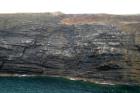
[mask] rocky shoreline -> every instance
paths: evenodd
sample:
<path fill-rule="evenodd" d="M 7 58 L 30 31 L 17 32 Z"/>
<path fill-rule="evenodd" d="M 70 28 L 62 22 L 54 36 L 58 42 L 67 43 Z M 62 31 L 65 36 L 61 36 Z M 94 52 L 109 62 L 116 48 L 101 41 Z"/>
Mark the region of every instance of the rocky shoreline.
<path fill-rule="evenodd" d="M 0 74 L 0 77 L 12 77 L 27 78 L 40 77 L 44 77 L 48 78 L 46 77 L 55 78 L 60 78 L 69 80 L 74 81 L 80 81 L 90 83 L 96 84 L 107 85 L 124 85 L 139 86 L 140 84 L 139 83 L 129 82 L 121 82 L 117 81 L 119 82 L 113 81 L 108 80 L 108 81 L 96 79 L 91 79 L 76 77 L 63 76 L 49 75 L 38 75 L 34 74 L 30 75 L 26 74 L 12 74 L 2 73 L 4 74 Z"/>

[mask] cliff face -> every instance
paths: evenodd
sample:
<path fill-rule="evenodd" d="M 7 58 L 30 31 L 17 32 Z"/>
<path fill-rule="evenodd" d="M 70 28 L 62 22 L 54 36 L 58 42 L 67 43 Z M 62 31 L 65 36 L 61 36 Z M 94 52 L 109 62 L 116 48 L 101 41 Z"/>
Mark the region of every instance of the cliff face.
<path fill-rule="evenodd" d="M 0 72 L 3 73 L 31 74 L 52 75 L 76 77 L 91 79 L 115 81 L 128 82 L 136 83 L 140 83 L 140 38 L 139 34 L 140 16 L 130 16 L 100 15 L 67 15 L 63 14 L 59 15 L 55 15 L 47 13 L 47 14 L 1 14 L 0 17 Z"/>

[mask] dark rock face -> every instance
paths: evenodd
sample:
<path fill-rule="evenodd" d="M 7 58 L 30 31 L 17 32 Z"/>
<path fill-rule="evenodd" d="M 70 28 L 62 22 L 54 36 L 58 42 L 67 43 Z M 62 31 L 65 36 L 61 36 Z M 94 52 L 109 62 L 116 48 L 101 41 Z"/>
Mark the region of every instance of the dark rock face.
<path fill-rule="evenodd" d="M 130 82 L 139 82 L 140 78 L 139 72 L 140 70 L 138 66 L 140 66 L 139 62 L 140 60 L 139 43 L 138 45 L 135 41 L 136 36 L 132 34 L 125 32 L 121 31 L 116 25 L 108 24 L 83 24 L 69 25 L 59 24 L 60 17 L 57 16 L 53 18 L 58 19 L 58 20 L 46 22 L 43 20 L 37 20 L 38 16 L 35 16 L 36 19 L 32 19 L 32 21 L 25 22 L 18 18 L 19 23 L 14 26 L 10 26 L 9 27 L 10 23 L 4 24 L 5 26 L 1 26 L 0 33 L 0 72 L 3 73 L 33 74 L 50 75 L 68 76 L 77 77 L 90 79 L 107 80 L 117 81 Z M 10 19 L 14 18 L 14 14 Z M 18 22 L 12 20 L 12 22 Z M 50 17 L 47 19 L 51 19 Z M 39 22 L 41 23 L 36 23 Z"/>

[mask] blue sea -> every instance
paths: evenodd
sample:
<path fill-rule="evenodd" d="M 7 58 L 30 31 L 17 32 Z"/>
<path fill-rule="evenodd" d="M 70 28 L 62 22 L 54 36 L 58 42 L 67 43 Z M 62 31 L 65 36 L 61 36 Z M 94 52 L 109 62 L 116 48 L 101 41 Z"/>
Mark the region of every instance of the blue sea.
<path fill-rule="evenodd" d="M 89 83 L 80 81 L 76 81 L 68 80 L 63 78 L 45 77 L 0 77 L 0 93 L 140 93 L 140 86 L 129 85 L 105 85 Z"/>

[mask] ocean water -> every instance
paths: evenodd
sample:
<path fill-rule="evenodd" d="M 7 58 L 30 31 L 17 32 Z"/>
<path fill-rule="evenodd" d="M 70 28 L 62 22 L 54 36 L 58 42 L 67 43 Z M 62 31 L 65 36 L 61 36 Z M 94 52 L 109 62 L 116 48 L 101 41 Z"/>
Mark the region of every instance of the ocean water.
<path fill-rule="evenodd" d="M 140 93 L 140 86 L 135 86 L 117 85 L 104 85 L 89 83 L 84 82 L 80 81 L 73 81 L 61 78 L 43 77 L 0 77 L 0 93 Z"/>

